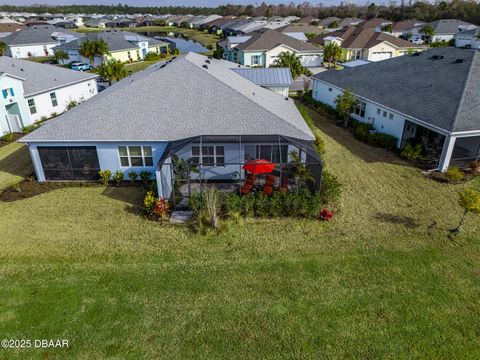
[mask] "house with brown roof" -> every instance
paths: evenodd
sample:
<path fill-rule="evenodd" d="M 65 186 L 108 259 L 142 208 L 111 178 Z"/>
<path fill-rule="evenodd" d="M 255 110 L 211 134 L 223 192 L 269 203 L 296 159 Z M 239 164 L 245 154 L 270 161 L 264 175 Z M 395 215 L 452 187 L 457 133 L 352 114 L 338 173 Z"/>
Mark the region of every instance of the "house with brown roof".
<path fill-rule="evenodd" d="M 414 19 L 408 19 L 410 20 L 405 20 L 397 22 L 393 25 L 393 28 L 392 35 L 396 37 L 405 37 L 405 38 L 409 35 L 414 35 L 418 34 L 421 29 L 425 23 L 425 22 Z"/>
<path fill-rule="evenodd" d="M 411 52 L 416 52 L 425 50 L 424 45 L 417 45 L 407 41 L 382 32 L 376 32 L 368 28 L 356 27 L 348 27 L 348 28 L 310 39 L 308 42 L 323 46 L 333 42 L 337 44 L 342 50 L 342 61 L 351 61 L 361 59 L 375 62 L 404 55 Z"/>

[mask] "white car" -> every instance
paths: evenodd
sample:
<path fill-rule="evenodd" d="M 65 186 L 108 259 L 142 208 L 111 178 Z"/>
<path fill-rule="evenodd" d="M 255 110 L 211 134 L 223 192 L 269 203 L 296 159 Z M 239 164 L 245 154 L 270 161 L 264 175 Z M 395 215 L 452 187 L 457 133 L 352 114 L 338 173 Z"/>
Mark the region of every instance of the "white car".
<path fill-rule="evenodd" d="M 424 44 L 424 42 L 420 37 L 416 36 L 412 36 L 412 37 L 409 41 L 414 44 L 420 45 Z"/>

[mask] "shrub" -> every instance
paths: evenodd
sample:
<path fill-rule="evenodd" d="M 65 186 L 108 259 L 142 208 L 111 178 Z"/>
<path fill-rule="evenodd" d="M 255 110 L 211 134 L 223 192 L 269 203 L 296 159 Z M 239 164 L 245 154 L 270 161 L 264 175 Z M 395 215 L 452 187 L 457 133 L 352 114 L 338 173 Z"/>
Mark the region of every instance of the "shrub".
<path fill-rule="evenodd" d="M 42 122 L 46 122 L 44 121 L 48 120 L 48 117 L 44 115 L 43 117 L 42 115 L 39 121 Z"/>
<path fill-rule="evenodd" d="M 338 200 L 341 195 L 342 186 L 337 177 L 332 174 L 324 169 L 322 177 L 321 189 L 320 193 L 322 198 L 322 202 L 326 204 L 333 203 Z"/>
<path fill-rule="evenodd" d="M 67 104 L 66 109 L 66 110 L 70 110 L 77 106 L 78 104 L 78 102 L 74 100 L 72 100 Z"/>
<path fill-rule="evenodd" d="M 139 175 L 144 185 L 147 185 L 151 177 L 151 172 L 147 171 L 141 171 Z"/>
<path fill-rule="evenodd" d="M 319 218 L 322 220 L 329 221 L 333 219 L 333 212 L 326 209 L 322 209 L 321 211 L 320 209 Z"/>
<path fill-rule="evenodd" d="M 311 130 L 315 137 L 315 145 L 316 149 L 319 154 L 324 154 L 325 152 L 325 144 L 321 135 L 321 133 L 319 130 L 315 125 L 313 120 L 309 114 L 307 108 L 303 106 L 299 106 L 299 111 L 303 117 L 305 121 Z"/>
<path fill-rule="evenodd" d="M 9 143 L 13 141 L 13 133 L 9 132 L 11 133 L 5 133 L 0 139 L 5 142 Z"/>
<path fill-rule="evenodd" d="M 152 52 L 148 52 L 147 55 L 146 55 L 144 60 L 147 61 L 152 61 L 159 60 L 160 58 L 160 54 L 159 54 Z"/>
<path fill-rule="evenodd" d="M 124 173 L 122 171 L 118 170 L 114 173 L 113 178 L 114 182 L 115 181 L 117 185 L 119 185 L 123 182 L 124 178 Z"/>
<path fill-rule="evenodd" d="M 476 174 L 480 173 L 480 161 L 474 161 L 469 164 L 469 167 L 472 173 Z"/>
<path fill-rule="evenodd" d="M 39 124 L 33 124 L 26 126 L 22 129 L 22 133 L 25 134 L 26 134 L 30 133 L 35 130 L 39 127 Z"/>
<path fill-rule="evenodd" d="M 50 118 L 53 118 L 57 116 L 59 114 L 56 112 L 52 112 L 50 116 Z"/>
<path fill-rule="evenodd" d="M 152 211 L 152 212 L 160 218 L 163 219 L 167 218 L 170 210 L 170 205 L 166 199 L 162 197 L 157 200 Z M 145 200 L 144 203 L 145 205 Z"/>
<path fill-rule="evenodd" d="M 419 143 L 414 146 L 410 145 L 412 144 L 407 144 L 402 150 L 400 154 L 401 156 L 402 157 L 412 161 L 414 160 L 421 159 L 422 157 L 422 153 L 423 149 L 422 144 Z"/>
<path fill-rule="evenodd" d="M 108 185 L 108 181 L 109 182 L 112 175 L 111 171 L 109 170 L 106 170 L 102 171 L 98 171 L 98 174 L 100 178 L 100 180 L 104 185 Z"/>
<path fill-rule="evenodd" d="M 464 179 L 465 173 L 457 167 L 450 167 L 445 173 L 445 178 L 451 183 L 457 183 Z"/>
<path fill-rule="evenodd" d="M 128 174 L 128 176 L 131 182 L 134 183 L 136 182 L 134 181 L 136 181 L 138 177 L 138 173 L 134 171 L 130 171 Z"/>
<path fill-rule="evenodd" d="M 157 200 L 153 192 L 149 191 L 148 191 L 145 196 L 143 203 L 143 210 L 146 215 L 150 215 L 154 213 L 153 212 L 156 206 L 157 202 Z"/>

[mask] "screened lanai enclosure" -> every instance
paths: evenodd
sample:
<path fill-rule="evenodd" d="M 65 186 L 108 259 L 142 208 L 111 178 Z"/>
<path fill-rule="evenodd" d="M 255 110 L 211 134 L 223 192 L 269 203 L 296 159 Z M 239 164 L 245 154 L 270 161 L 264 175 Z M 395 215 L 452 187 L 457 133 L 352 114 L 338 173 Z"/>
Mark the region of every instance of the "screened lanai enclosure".
<path fill-rule="evenodd" d="M 307 188 L 310 192 L 320 191 L 322 176 L 322 162 L 314 147 L 313 142 L 277 135 L 243 135 L 241 136 L 202 136 L 170 142 L 158 163 L 156 173 L 159 197 L 167 198 L 177 207 L 187 206 L 190 195 L 214 187 L 220 192 L 236 192 L 242 195 L 261 192 L 269 196 L 275 191 L 285 192 L 296 191 Z"/>

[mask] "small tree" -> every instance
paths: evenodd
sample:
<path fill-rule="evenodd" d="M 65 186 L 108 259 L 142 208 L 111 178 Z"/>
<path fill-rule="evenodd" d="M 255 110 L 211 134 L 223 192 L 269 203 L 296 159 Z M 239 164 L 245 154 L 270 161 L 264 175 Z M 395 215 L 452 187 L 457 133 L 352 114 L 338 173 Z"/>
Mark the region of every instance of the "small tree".
<path fill-rule="evenodd" d="M 62 50 L 57 50 L 56 52 L 55 50 L 54 56 L 57 63 L 59 63 L 63 60 L 68 60 L 69 58 L 69 54 Z"/>
<path fill-rule="evenodd" d="M 433 36 L 436 34 L 434 29 L 432 25 L 430 23 L 426 23 L 421 29 L 420 32 L 429 37 L 429 43 L 431 43 L 433 39 Z"/>
<path fill-rule="evenodd" d="M 3 56 L 5 54 L 7 46 L 6 43 L 2 42 L 0 42 L 0 56 Z"/>
<path fill-rule="evenodd" d="M 284 67 L 289 68 L 294 79 L 298 78 L 304 72 L 304 68 L 301 63 L 300 59 L 295 53 L 289 52 L 281 52 L 278 57 L 273 63 L 273 67 Z"/>
<path fill-rule="evenodd" d="M 394 32 L 393 31 L 393 25 L 391 24 L 387 24 L 382 27 L 382 31 L 390 33 Z"/>
<path fill-rule="evenodd" d="M 339 114 L 343 119 L 345 129 L 348 125 L 348 120 L 350 115 L 353 111 L 355 107 L 356 102 L 355 98 L 350 90 L 346 89 L 343 94 L 337 96 L 336 101 L 336 109 Z"/>
<path fill-rule="evenodd" d="M 97 73 L 104 79 L 108 81 L 110 86 L 113 80 L 119 81 L 124 78 L 129 74 L 124 64 L 119 60 L 112 59 L 108 59 L 108 60 L 102 63 L 95 71 Z"/>
<path fill-rule="evenodd" d="M 450 230 L 455 233 L 459 233 L 461 228 L 468 213 L 471 213 L 476 215 L 480 215 L 480 191 L 472 188 L 468 188 L 463 191 L 459 193 L 459 198 L 458 203 L 464 210 L 463 214 L 457 227 Z"/>
<path fill-rule="evenodd" d="M 102 39 L 98 39 L 96 40 L 86 40 L 81 43 L 79 50 L 79 54 L 86 58 L 88 58 L 92 67 L 95 67 L 95 56 L 101 56 L 105 55 L 109 53 L 108 44 Z"/>
<path fill-rule="evenodd" d="M 324 59 L 327 59 L 328 65 L 329 69 L 333 61 L 335 67 L 338 60 L 342 55 L 342 51 L 341 49 L 336 42 L 331 42 L 325 46 L 324 49 Z"/>
<path fill-rule="evenodd" d="M 335 20 L 331 22 L 328 26 L 329 29 L 334 29 L 338 27 L 338 22 Z"/>

